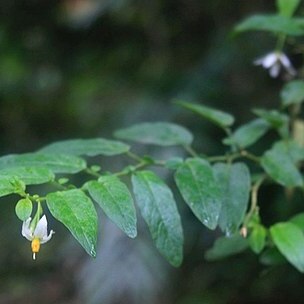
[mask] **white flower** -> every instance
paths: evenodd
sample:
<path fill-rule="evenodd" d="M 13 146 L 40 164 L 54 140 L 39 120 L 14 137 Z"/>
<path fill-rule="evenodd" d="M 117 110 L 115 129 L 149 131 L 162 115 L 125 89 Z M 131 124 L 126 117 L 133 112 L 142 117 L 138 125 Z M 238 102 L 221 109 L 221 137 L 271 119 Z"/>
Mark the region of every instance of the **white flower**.
<path fill-rule="evenodd" d="M 49 241 L 54 233 L 52 229 L 48 235 L 47 230 L 47 220 L 45 215 L 43 215 L 43 216 L 38 222 L 35 228 L 33 229 L 30 227 L 31 223 L 31 218 L 29 218 L 25 221 L 23 222 L 22 229 L 22 235 L 31 242 L 31 246 L 33 254 L 33 258 L 35 261 L 36 257 L 36 253 L 38 253 L 40 249 L 40 245 L 45 243 Z"/>
<path fill-rule="evenodd" d="M 296 72 L 289 59 L 283 52 L 280 52 L 276 51 L 278 52 L 273 52 L 269 53 L 262 57 L 254 61 L 255 66 L 256 65 L 262 65 L 265 69 L 269 69 L 269 72 L 270 76 L 274 78 L 278 76 L 282 67 L 292 76 L 296 76 Z"/>

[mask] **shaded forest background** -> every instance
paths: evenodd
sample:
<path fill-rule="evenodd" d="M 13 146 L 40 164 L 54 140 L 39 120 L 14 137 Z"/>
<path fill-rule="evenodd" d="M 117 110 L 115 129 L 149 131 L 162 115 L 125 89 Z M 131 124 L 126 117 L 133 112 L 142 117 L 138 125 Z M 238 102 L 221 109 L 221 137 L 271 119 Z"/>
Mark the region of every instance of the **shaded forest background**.
<path fill-rule="evenodd" d="M 284 80 L 270 78 L 265 71 L 252 65 L 252 60 L 274 49 L 275 38 L 266 34 L 249 33 L 236 37 L 230 34 L 233 26 L 248 15 L 260 12 L 272 13 L 275 9 L 275 1 L 204 0 L 86 0 L 44 1 L 32 0 L 22 1 L 0 0 L 0 154 L 29 152 L 56 140 L 74 138 L 112 137 L 113 130 L 143 121 L 170 121 L 183 124 L 196 135 L 194 146 L 206 154 L 221 154 L 226 150 L 219 140 L 224 136 L 221 131 L 171 103 L 175 98 L 203 103 L 233 113 L 239 125 L 252 117 L 251 107 L 272 108 L 278 106 L 279 92 Z M 303 303 L 303 277 L 289 265 L 270 268 L 260 265 L 257 257 L 250 253 L 214 263 L 206 263 L 203 254 L 220 232 L 207 232 L 185 206 L 179 206 L 185 232 L 185 261 L 179 269 L 173 269 L 157 253 L 143 223 L 139 222 L 139 237 L 134 240 L 127 239 L 101 214 L 102 221 L 97 259 L 93 260 L 86 255 L 61 224 L 49 221 L 56 233 L 53 240 L 43 247 L 37 261 L 32 261 L 28 242 L 20 235 L 21 225 L 14 213 L 15 202 L 13 198 L 1 198 L 0 229 L 0 303 L 62 303 L 67 304 L 90 303 L 94 304 L 137 303 L 217 304 L 232 303 Z M 293 206 L 275 203 L 285 200 L 278 186 L 262 191 L 261 206 L 266 224 L 272 222 L 272 218 L 284 218 L 293 213 Z M 135 146 L 139 153 L 153 153 L 163 158 L 177 150 Z M 116 157 L 100 165 L 112 170 L 125 164 L 126 160 Z M 291 51 L 290 56 L 296 66 L 300 64 L 301 54 Z M 266 147 L 272 135 L 270 134 L 260 145 Z M 295 197 L 295 207 L 301 201 Z"/>

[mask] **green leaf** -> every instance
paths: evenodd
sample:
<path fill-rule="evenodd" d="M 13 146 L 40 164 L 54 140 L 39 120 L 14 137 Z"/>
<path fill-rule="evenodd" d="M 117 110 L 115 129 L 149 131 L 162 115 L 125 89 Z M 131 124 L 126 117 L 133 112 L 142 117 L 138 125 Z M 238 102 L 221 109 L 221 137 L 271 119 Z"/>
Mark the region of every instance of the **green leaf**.
<path fill-rule="evenodd" d="M 292 223 L 277 223 L 270 228 L 270 232 L 274 243 L 282 254 L 289 262 L 301 272 L 304 272 L 304 235 L 300 228 Z"/>
<path fill-rule="evenodd" d="M 243 163 L 228 164 L 218 163 L 213 166 L 213 170 L 216 181 L 220 188 L 221 192 L 221 209 L 218 223 L 221 229 L 228 235 L 234 234 L 238 229 L 244 218 L 244 216 L 248 206 L 249 196 L 251 184 L 250 179 L 250 173 L 248 167 Z"/>
<path fill-rule="evenodd" d="M 165 163 L 165 167 L 172 170 L 176 170 L 183 162 L 183 159 L 179 157 L 175 157 L 168 159 Z"/>
<path fill-rule="evenodd" d="M 181 264 L 183 256 L 183 234 L 180 217 L 176 205 L 172 192 L 162 180 L 151 171 L 141 171 L 132 175 L 132 183 L 136 201 L 140 209 L 142 215 L 149 228 L 151 234 L 157 248 L 172 265 L 177 267 Z"/>
<path fill-rule="evenodd" d="M 17 216 L 21 221 L 25 221 L 26 220 L 31 216 L 32 210 L 33 209 L 32 202 L 30 199 L 26 198 L 22 199 L 20 199 L 17 203 L 15 207 L 15 211 Z"/>
<path fill-rule="evenodd" d="M 0 176 L 0 197 L 15 193 L 17 193 L 21 192 L 25 190 L 25 186 L 23 182 L 14 177 L 2 176 Z"/>
<path fill-rule="evenodd" d="M 222 259 L 242 252 L 246 250 L 247 249 L 249 245 L 248 240 L 242 237 L 238 234 L 237 234 L 230 237 L 221 237 L 216 240 L 212 248 L 208 250 L 205 254 L 205 258 L 209 261 L 213 261 Z"/>
<path fill-rule="evenodd" d="M 300 161 L 303 161 L 304 159 L 304 148 L 302 147 L 296 142 L 290 139 L 291 140 L 284 140 L 276 142 L 273 147 L 274 147 L 275 150 L 278 150 L 287 155 L 292 161 L 295 164 Z"/>
<path fill-rule="evenodd" d="M 0 170 L 0 176 L 13 177 L 15 177 L 21 180 L 27 185 L 43 184 L 51 181 L 55 178 L 54 174 L 49 169 L 42 167 L 34 167 L 28 168 L 24 167 L 16 168 L 12 167 L 14 168 L 9 168 Z"/>
<path fill-rule="evenodd" d="M 261 264 L 268 266 L 280 265 L 283 264 L 287 262 L 284 256 L 279 252 L 277 248 L 268 248 L 262 253 L 259 260 Z"/>
<path fill-rule="evenodd" d="M 283 107 L 286 107 L 293 104 L 299 104 L 303 102 L 304 100 L 304 81 L 302 80 L 294 80 L 289 82 L 283 87 L 283 88 L 281 92 L 281 102 Z"/>
<path fill-rule="evenodd" d="M 302 176 L 297 168 L 294 163 L 294 161 L 291 156 L 287 154 L 282 145 L 274 145 L 271 149 L 265 152 L 261 159 L 261 164 L 265 171 L 278 183 L 284 186 L 291 187 L 298 186 L 302 186 L 303 184 Z"/>
<path fill-rule="evenodd" d="M 300 4 L 300 0 L 277 0 L 276 2 L 279 13 L 283 16 L 290 17 L 292 16 L 299 5 Z"/>
<path fill-rule="evenodd" d="M 289 219 L 289 223 L 290 222 L 297 226 L 302 230 L 303 233 L 304 231 L 304 213 L 300 213 L 296 215 Z"/>
<path fill-rule="evenodd" d="M 177 104 L 182 106 L 187 109 L 188 109 L 195 113 L 212 122 L 223 128 L 225 128 L 231 126 L 234 122 L 234 117 L 231 115 L 227 113 L 199 104 L 186 102 L 178 101 Z"/>
<path fill-rule="evenodd" d="M 275 128 L 280 128 L 285 125 L 289 123 L 288 122 L 289 119 L 287 115 L 279 112 L 280 111 L 274 110 L 254 109 L 253 112 L 255 114 L 263 119 Z"/>
<path fill-rule="evenodd" d="M 98 179 L 98 181 L 91 181 L 86 184 L 86 188 L 87 188 L 91 196 L 99 205 L 110 219 L 123 231 L 130 237 L 132 238 L 136 237 L 137 233 L 136 222 L 136 214 L 134 205 L 132 197 L 126 185 L 122 183 L 119 179 L 113 176 L 103 176 Z"/>
<path fill-rule="evenodd" d="M 193 139 L 192 134 L 188 130 L 181 126 L 172 123 L 160 122 L 155 122 L 153 123 L 143 123 L 137 124 L 127 128 L 116 131 L 114 135 L 118 138 L 137 142 L 147 144 L 151 144 L 163 146 L 182 145 L 190 145 Z"/>
<path fill-rule="evenodd" d="M 252 250 L 257 254 L 258 254 L 264 249 L 265 245 L 267 232 L 265 228 L 261 225 L 256 225 L 254 226 L 249 238 L 249 243 Z"/>
<path fill-rule="evenodd" d="M 221 192 L 215 179 L 213 173 L 212 168 L 207 161 L 199 158 L 189 158 L 177 170 L 175 174 L 175 181 L 185 201 L 199 220 L 210 229 L 215 229 L 217 225 L 221 207 L 221 201 L 222 197 Z"/>
<path fill-rule="evenodd" d="M 0 157 L 0 170 L 4 169 L 26 167 L 30 168 L 37 167 L 44 167 L 50 170 L 55 173 L 76 173 L 81 171 L 86 168 L 86 164 L 84 160 L 75 156 L 59 154 L 53 154 L 31 153 L 24 154 L 14 154 Z"/>
<path fill-rule="evenodd" d="M 90 198 L 86 196 L 84 192 L 78 189 L 74 189 L 72 190 L 49 193 L 46 197 L 48 207 L 52 215 L 66 226 L 75 238 L 83 247 L 90 256 L 95 257 L 96 255 L 97 227 L 97 215 L 93 204 Z"/>
<path fill-rule="evenodd" d="M 78 139 L 61 141 L 53 143 L 39 150 L 40 153 L 44 153 L 67 154 L 77 156 L 83 155 L 92 156 L 102 155 L 107 156 L 111 156 L 120 154 L 125 153 L 129 150 L 129 146 L 121 142 L 117 141 L 100 138 L 96 138 L 94 139 Z"/>
<path fill-rule="evenodd" d="M 223 141 L 224 144 L 231 145 L 236 145 L 242 148 L 245 148 L 253 144 L 257 141 L 270 129 L 270 125 L 263 119 L 258 118 L 238 128 L 229 138 L 225 138 Z"/>
<path fill-rule="evenodd" d="M 300 36 L 304 34 L 304 30 L 300 22 L 295 18 L 290 18 L 285 16 L 279 15 L 255 15 L 247 18 L 243 21 L 238 24 L 234 29 L 236 33 L 255 30 L 260 31 L 266 31 L 276 33 L 274 34 L 280 33 L 293 36 Z"/>

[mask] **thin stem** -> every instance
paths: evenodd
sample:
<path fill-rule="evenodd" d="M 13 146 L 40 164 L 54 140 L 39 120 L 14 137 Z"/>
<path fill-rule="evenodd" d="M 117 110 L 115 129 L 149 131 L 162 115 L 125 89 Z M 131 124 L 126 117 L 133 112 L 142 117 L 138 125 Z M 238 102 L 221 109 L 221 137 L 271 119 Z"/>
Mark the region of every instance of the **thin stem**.
<path fill-rule="evenodd" d="M 242 156 L 255 162 L 259 164 L 260 164 L 260 158 L 249 152 L 245 150 L 243 150 L 240 152 L 241 156 Z"/>
<path fill-rule="evenodd" d="M 286 37 L 286 34 L 279 34 L 276 45 L 275 50 L 278 52 L 282 52 L 286 39 L 287 35 Z"/>
<path fill-rule="evenodd" d="M 93 176 L 97 178 L 102 177 L 100 176 L 102 175 L 97 172 L 89 168 L 86 168 L 85 171 L 87 173 L 92 176 Z"/>
<path fill-rule="evenodd" d="M 183 147 L 190 155 L 194 157 L 198 157 L 198 154 L 196 152 L 191 146 L 187 145 L 183 145 Z"/>
<path fill-rule="evenodd" d="M 130 151 L 129 151 L 125 154 L 134 160 L 140 162 L 144 161 L 143 160 L 141 157 L 134 153 Z"/>

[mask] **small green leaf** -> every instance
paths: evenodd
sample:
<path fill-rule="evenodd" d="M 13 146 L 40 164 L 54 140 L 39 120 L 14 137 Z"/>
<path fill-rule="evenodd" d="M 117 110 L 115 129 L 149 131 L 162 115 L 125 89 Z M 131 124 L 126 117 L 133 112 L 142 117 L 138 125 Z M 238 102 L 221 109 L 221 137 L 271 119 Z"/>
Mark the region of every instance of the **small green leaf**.
<path fill-rule="evenodd" d="M 2 176 L 0 176 L 0 197 L 15 193 L 17 193 L 21 192 L 25 190 L 25 184 L 21 181 L 14 177 Z"/>
<path fill-rule="evenodd" d="M 199 158 L 190 158 L 185 161 L 177 170 L 175 174 L 175 181 L 185 201 L 199 220 L 210 229 L 215 229 L 217 225 L 221 207 L 221 201 L 222 197 L 221 192 L 215 179 L 213 173 L 212 168 L 207 161 Z"/>
<path fill-rule="evenodd" d="M 10 168 L 15 168 L 26 167 L 28 168 L 37 167 L 41 168 L 42 167 L 48 168 L 50 170 L 54 173 L 76 173 L 81 171 L 86 168 L 86 164 L 84 160 L 75 156 L 59 154 L 53 154 L 31 153 L 27 153 L 25 154 L 14 154 L 0 157 L 0 170 Z"/>
<path fill-rule="evenodd" d="M 234 117 L 231 115 L 227 113 L 199 104 L 186 102 L 178 101 L 177 104 L 182 106 L 185 108 L 190 110 L 195 113 L 212 122 L 223 128 L 225 128 L 231 126 L 234 122 Z"/>
<path fill-rule="evenodd" d="M 205 258 L 209 261 L 213 261 L 222 259 L 242 252 L 246 250 L 247 249 L 249 245 L 248 240 L 244 238 L 238 234 L 237 234 L 230 237 L 221 237 L 216 240 L 212 248 L 208 250 L 205 254 Z"/>
<path fill-rule="evenodd" d="M 279 13 L 283 16 L 290 17 L 293 15 L 300 3 L 300 0 L 277 0 L 276 2 Z"/>
<path fill-rule="evenodd" d="M 257 141 L 270 129 L 270 125 L 263 119 L 258 118 L 238 128 L 232 135 L 232 136 L 223 140 L 223 143 L 229 145 L 236 145 L 242 148 L 244 148 L 248 147 L 253 144 Z"/>
<path fill-rule="evenodd" d="M 274 110 L 254 109 L 253 112 L 254 113 L 266 121 L 275 128 L 280 128 L 285 125 L 289 123 L 288 122 L 289 119 L 287 115 L 279 112 L 280 111 Z"/>
<path fill-rule="evenodd" d="M 78 242 L 81 244 L 88 254 L 95 258 L 96 254 L 97 230 L 97 214 L 91 199 L 82 191 L 78 189 L 74 189 L 72 190 L 49 193 L 46 197 L 48 207 L 52 215 L 66 226 Z"/>
<path fill-rule="evenodd" d="M 234 29 L 236 33 L 255 30 L 260 31 L 266 31 L 276 33 L 280 33 L 292 36 L 300 36 L 304 34 L 304 30 L 300 22 L 295 18 L 290 18 L 285 16 L 279 15 L 255 15 L 247 18 L 243 21 L 238 24 Z"/>
<path fill-rule="evenodd" d="M 271 266 L 285 264 L 287 261 L 283 255 L 279 252 L 277 248 L 268 248 L 262 253 L 259 260 L 261 264 L 268 266 Z"/>
<path fill-rule="evenodd" d="M 258 254 L 264 249 L 265 245 L 267 232 L 265 228 L 261 225 L 255 225 L 249 237 L 249 243 L 252 250 L 257 254 Z"/>
<path fill-rule="evenodd" d="M 183 159 L 179 157 L 175 157 L 168 159 L 165 163 L 165 167 L 172 170 L 176 170 L 183 162 Z"/>
<path fill-rule="evenodd" d="M 221 229 L 228 235 L 234 234 L 238 229 L 244 218 L 244 216 L 248 206 L 249 196 L 251 184 L 250 179 L 250 173 L 248 167 L 243 163 L 228 164 L 218 163 L 213 166 L 213 170 L 216 181 L 221 190 L 221 209 L 218 223 Z"/>
<path fill-rule="evenodd" d="M 21 221 L 25 221 L 26 220 L 31 216 L 32 210 L 33 209 L 32 202 L 30 199 L 26 198 L 22 199 L 20 199 L 17 203 L 15 207 L 15 211 L 17 216 Z"/>
<path fill-rule="evenodd" d="M 107 156 L 111 156 L 120 154 L 125 153 L 129 150 L 129 146 L 121 142 L 117 141 L 100 138 L 96 138 L 94 139 L 77 139 L 61 141 L 53 143 L 39 150 L 39 153 L 44 153 L 67 154 L 77 156 L 83 155 L 92 156 L 102 155 Z"/>
<path fill-rule="evenodd" d="M 301 186 L 303 185 L 302 177 L 299 171 L 295 165 L 294 161 L 290 155 L 284 150 L 282 145 L 274 145 L 271 149 L 265 152 L 261 159 L 261 164 L 265 171 L 278 183 L 284 186 L 290 187 Z"/>
<path fill-rule="evenodd" d="M 270 232 L 274 243 L 282 254 L 289 262 L 301 272 L 304 272 L 304 235 L 300 228 L 293 224 L 294 223 L 278 223 L 274 225 L 270 228 Z"/>
<path fill-rule="evenodd" d="M 32 167 L 28 168 L 24 167 L 16 168 L 12 167 L 14 168 L 9 168 L 0 170 L 0 176 L 15 177 L 21 180 L 27 185 L 41 184 L 49 182 L 53 180 L 54 180 L 54 174 L 49 169 L 42 167 Z"/>
<path fill-rule="evenodd" d="M 114 135 L 118 138 L 142 143 L 147 144 L 151 144 L 163 146 L 182 145 L 190 145 L 193 139 L 192 134 L 188 130 L 181 126 L 172 123 L 160 122 L 155 122 L 153 123 L 143 123 L 137 124 L 127 128 L 116 131 Z"/>
<path fill-rule="evenodd" d="M 153 239 L 158 249 L 171 264 L 176 267 L 181 264 L 183 256 L 183 234 L 180 217 L 176 205 L 172 192 L 162 180 L 151 171 L 141 171 L 132 175 L 132 183 L 136 201 L 143 217 L 148 226 Z"/>
<path fill-rule="evenodd" d="M 91 181 L 86 184 L 86 186 L 91 196 L 99 205 L 110 219 L 123 231 L 130 237 L 132 238 L 136 237 L 137 233 L 136 222 L 136 214 L 134 205 L 132 197 L 126 185 L 122 183 L 119 179 L 114 176 L 102 176 L 96 181 Z"/>
<path fill-rule="evenodd" d="M 278 150 L 287 155 L 292 161 L 295 164 L 299 162 L 304 160 L 304 148 L 298 144 L 298 143 L 293 140 L 283 140 L 275 143 L 273 147 L 276 150 Z"/>
<path fill-rule="evenodd" d="M 285 107 L 286 107 L 293 104 L 299 104 L 303 102 L 304 100 L 304 81 L 302 80 L 295 80 L 288 82 L 283 88 L 281 92 L 281 102 L 284 108 Z"/>

